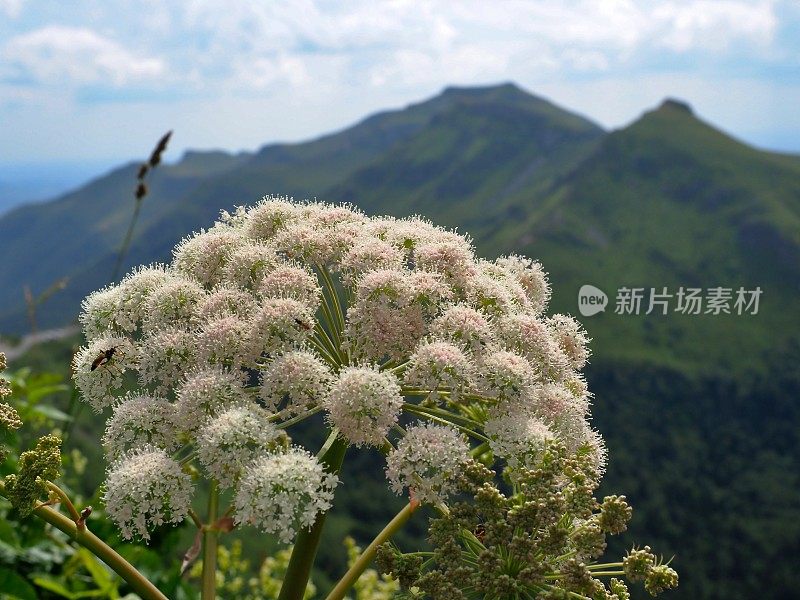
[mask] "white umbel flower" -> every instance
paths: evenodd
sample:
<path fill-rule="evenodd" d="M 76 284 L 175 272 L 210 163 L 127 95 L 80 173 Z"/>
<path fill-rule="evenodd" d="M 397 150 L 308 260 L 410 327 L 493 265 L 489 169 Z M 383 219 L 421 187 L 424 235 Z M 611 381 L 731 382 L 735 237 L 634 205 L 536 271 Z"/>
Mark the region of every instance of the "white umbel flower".
<path fill-rule="evenodd" d="M 159 448 L 171 453 L 179 448 L 180 442 L 174 406 L 166 399 L 136 394 L 130 394 L 114 407 L 112 416 L 107 422 L 102 442 L 107 455 L 113 460 L 119 458 L 127 451 L 147 445 Z"/>
<path fill-rule="evenodd" d="M 175 385 L 194 364 L 196 355 L 196 347 L 193 334 L 183 329 L 169 328 L 157 330 L 144 337 L 140 345 L 141 349 L 138 364 L 138 374 L 139 382 L 142 386 L 152 388 L 157 394 L 166 395 L 171 392 Z"/>
<path fill-rule="evenodd" d="M 265 244 L 253 243 L 246 243 L 232 250 L 225 268 L 223 278 L 229 284 L 237 286 L 243 289 L 256 290 L 264 278 L 278 263 L 278 257 L 274 248 Z"/>
<path fill-rule="evenodd" d="M 474 255 L 470 244 L 463 238 L 456 237 L 440 241 L 436 240 L 419 245 L 414 254 L 415 260 L 419 268 L 441 274 L 450 284 L 459 289 L 463 289 L 471 278 L 475 276 L 477 269 L 474 263 Z"/>
<path fill-rule="evenodd" d="M 235 316 L 223 316 L 209 321 L 203 327 L 201 331 L 196 334 L 195 340 L 197 351 L 198 363 L 208 365 L 217 364 L 227 366 L 235 370 L 251 364 L 255 358 L 253 354 L 252 345 L 248 340 L 249 330 L 249 323 Z"/>
<path fill-rule="evenodd" d="M 83 327 L 83 331 L 88 339 L 92 339 L 106 333 L 124 329 L 117 323 L 117 318 L 121 301 L 121 295 L 119 286 L 108 286 L 92 293 L 82 301 L 79 320 Z"/>
<path fill-rule="evenodd" d="M 589 356 L 588 344 L 590 340 L 582 326 L 577 320 L 570 316 L 560 314 L 556 314 L 549 318 L 546 323 L 561 349 L 567 356 L 573 369 L 578 370 L 582 369 L 587 363 Z"/>
<path fill-rule="evenodd" d="M 212 287 L 222 281 L 224 270 L 232 251 L 241 245 L 241 234 L 238 229 L 231 227 L 216 227 L 209 231 L 202 231 L 182 240 L 173 252 L 174 256 L 173 265 L 177 271 L 197 280 L 208 287 Z"/>
<path fill-rule="evenodd" d="M 198 318 L 201 324 L 220 317 L 235 316 L 245 320 L 252 316 L 256 308 L 256 302 L 252 295 L 244 290 L 228 286 L 222 285 L 209 292 L 199 305 L 197 310 Z"/>
<path fill-rule="evenodd" d="M 315 201 L 307 203 L 301 206 L 301 211 L 302 217 L 310 222 L 314 225 L 321 228 L 335 228 L 344 225 L 355 224 L 360 226 L 367 219 L 357 207 L 349 203 L 341 204 L 333 204 Z"/>
<path fill-rule="evenodd" d="M 371 367 L 347 367 L 340 372 L 338 379 L 333 382 L 324 403 L 331 425 L 339 428 L 343 437 L 356 446 L 370 445 L 377 446 L 382 445 L 385 437 L 391 427 L 397 422 L 404 401 L 396 377 L 388 372 L 381 372 Z"/>
<path fill-rule="evenodd" d="M 123 539 L 141 538 L 149 541 L 149 530 L 165 523 L 179 524 L 188 513 L 193 493 L 191 478 L 181 470 L 180 465 L 168 456 L 164 450 L 148 447 L 142 447 L 126 454 L 112 464 L 107 474 L 104 498 L 107 514 L 120 529 Z"/>
<path fill-rule="evenodd" d="M 516 398 L 532 389 L 536 382 L 535 372 L 531 364 L 525 357 L 515 353 L 503 350 L 499 350 L 491 352 L 487 352 L 482 359 L 479 368 L 479 378 L 481 387 L 490 396 L 501 398 Z"/>
<path fill-rule="evenodd" d="M 402 251 L 387 241 L 371 237 L 365 237 L 360 240 L 343 256 L 340 267 L 347 283 L 351 285 L 363 274 L 370 271 L 387 269 L 394 270 L 401 269 L 404 265 L 404 255 Z"/>
<path fill-rule="evenodd" d="M 450 495 L 457 491 L 456 478 L 470 458 L 468 445 L 463 437 L 454 427 L 426 424 L 408 427 L 406 435 L 398 442 L 397 448 L 388 455 L 386 471 L 391 487 L 395 493 L 400 494 L 407 488 L 411 490 L 415 499 L 423 503 L 432 503 L 445 502 Z"/>
<path fill-rule="evenodd" d="M 492 315 L 501 315 L 515 312 L 518 307 L 515 303 L 515 298 L 505 281 L 498 280 L 483 272 L 479 272 L 468 279 L 465 284 L 465 293 L 468 303 L 477 309 Z"/>
<path fill-rule="evenodd" d="M 408 366 L 403 375 L 403 380 L 406 385 L 435 392 L 431 395 L 434 400 L 438 397 L 436 391 L 449 391 L 451 400 L 458 400 L 459 395 L 470 390 L 474 384 L 474 366 L 461 348 L 451 343 L 440 341 L 433 341 L 420 344 L 410 358 Z"/>
<path fill-rule="evenodd" d="M 110 405 L 116 400 L 116 394 L 123 387 L 125 371 L 135 367 L 136 361 L 136 350 L 128 338 L 110 335 L 95 338 L 88 346 L 81 348 L 73 358 L 73 378 L 85 401 L 97 412 Z"/>
<path fill-rule="evenodd" d="M 535 314 L 541 314 L 546 308 L 550 298 L 551 292 L 546 274 L 541 264 L 537 261 L 516 255 L 498 258 L 494 263 L 510 276 L 516 279 L 525 291 L 532 310 Z"/>
<path fill-rule="evenodd" d="M 260 396 L 269 410 L 294 415 L 298 414 L 319 404 L 325 398 L 332 376 L 330 368 L 311 352 L 302 350 L 285 353 L 275 358 L 262 372 Z"/>
<path fill-rule="evenodd" d="M 145 313 L 146 300 L 153 291 L 170 281 L 175 276 L 163 265 L 156 264 L 151 266 L 136 268 L 124 278 L 119 285 L 120 299 L 115 319 L 117 324 L 125 331 L 132 332 L 136 330 L 143 321 Z"/>
<path fill-rule="evenodd" d="M 200 428 L 208 417 L 214 416 L 234 405 L 243 405 L 250 401 L 247 394 L 244 390 L 241 382 L 236 375 L 220 367 L 210 367 L 189 374 L 183 382 L 178 385 L 176 392 L 177 397 L 176 410 L 178 422 L 184 431 L 193 432 Z"/>
<path fill-rule="evenodd" d="M 421 304 L 415 301 L 414 291 L 407 273 L 403 271 L 381 270 L 366 273 L 359 281 L 356 288 L 355 299 L 347 314 L 346 343 L 357 357 L 373 362 L 379 362 L 386 356 L 392 359 L 400 359 L 409 354 L 426 331 L 425 313 Z"/>
<path fill-rule="evenodd" d="M 290 543 L 299 529 L 311 527 L 320 513 L 324 513 L 331 507 L 335 488 L 338 483 L 338 476 L 326 472 L 322 464 L 304 449 L 292 448 L 285 453 L 262 456 L 249 466 L 237 486 L 233 500 L 235 522 L 254 526 L 268 533 L 276 534 L 282 543 Z"/>
<path fill-rule="evenodd" d="M 205 298 L 205 292 L 198 282 L 189 278 L 175 276 L 151 292 L 145 302 L 145 312 L 143 328 L 146 332 L 155 331 L 167 327 L 175 327 L 190 328 L 196 325 L 198 320 L 198 307 Z"/>
<path fill-rule="evenodd" d="M 534 368 L 538 380 L 543 383 L 559 381 L 571 372 L 570 361 L 551 331 L 543 320 L 528 314 L 508 314 L 498 319 L 496 324 L 499 340 L 509 349 L 526 357 Z"/>
<path fill-rule="evenodd" d="M 305 222 L 299 222 L 290 225 L 285 229 L 279 231 L 274 238 L 274 242 L 277 248 L 289 258 L 297 260 L 313 265 L 321 266 L 331 264 L 340 252 L 339 244 L 332 234 L 332 230 L 317 228 Z"/>
<path fill-rule="evenodd" d="M 444 310 L 442 314 L 433 321 L 430 328 L 432 336 L 438 339 L 450 341 L 459 345 L 465 349 L 474 352 L 481 352 L 494 341 L 494 335 L 489 318 L 486 314 L 471 307 L 461 304 L 457 304 Z"/>
<path fill-rule="evenodd" d="M 555 437 L 544 422 L 537 418 L 528 410 L 520 410 L 520 407 L 501 404 L 489 411 L 489 418 L 485 426 L 485 433 L 490 439 L 490 446 L 495 455 L 505 459 L 511 467 L 521 466 L 532 467 L 548 442 Z"/>
<path fill-rule="evenodd" d="M 293 349 L 300 346 L 312 333 L 316 322 L 312 312 L 308 306 L 297 300 L 289 298 L 269 298 L 264 300 L 251 322 L 249 338 L 253 355 L 258 356 L 263 353 L 272 354 Z"/>
<path fill-rule="evenodd" d="M 320 303 L 321 297 L 321 290 L 316 276 L 309 270 L 290 263 L 286 263 L 277 266 L 262 279 L 258 287 L 258 292 L 265 298 L 292 298 L 308 306 L 312 311 L 316 311 Z"/>
<path fill-rule="evenodd" d="M 269 414 L 255 404 L 231 407 L 208 421 L 198 433 L 196 445 L 198 459 L 210 477 L 218 481 L 221 487 L 225 488 L 231 486 L 245 468 L 259 456 L 275 449 L 277 440 L 285 435 L 269 421 Z"/>
<path fill-rule="evenodd" d="M 567 387 L 555 384 L 548 384 L 535 387 L 525 401 L 526 404 L 534 409 L 538 415 L 551 425 L 557 424 L 560 419 L 565 418 L 571 421 L 577 421 L 586 417 L 589 412 L 589 403 L 590 397 L 586 395 L 576 395 Z M 567 425 L 556 427 L 561 430 Z"/>
<path fill-rule="evenodd" d="M 292 201 L 290 197 L 267 196 L 248 212 L 243 225 L 243 230 L 246 237 L 256 240 L 267 241 L 274 237 L 277 232 L 283 229 L 298 218 L 301 212 L 301 205 Z"/>

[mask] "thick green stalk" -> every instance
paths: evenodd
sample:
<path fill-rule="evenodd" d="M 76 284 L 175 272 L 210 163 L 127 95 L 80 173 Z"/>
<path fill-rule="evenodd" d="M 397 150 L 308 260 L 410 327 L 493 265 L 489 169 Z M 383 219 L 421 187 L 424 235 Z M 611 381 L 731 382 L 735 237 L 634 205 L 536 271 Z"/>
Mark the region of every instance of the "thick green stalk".
<path fill-rule="evenodd" d="M 319 545 L 325 521 L 326 513 L 319 514 L 313 526 L 309 529 L 303 529 L 298 533 L 278 600 L 303 600 L 304 594 Z M 336 436 L 333 441 L 326 442 L 320 460 L 328 472 L 338 474 L 342 465 L 347 447 L 347 442 L 337 436 L 337 430 L 330 435 Z"/>
<path fill-rule="evenodd" d="M 203 554 L 201 600 L 213 600 L 216 596 L 216 570 L 218 537 L 219 533 L 216 527 L 218 504 L 218 487 L 216 481 L 212 481 L 209 493 L 207 522 L 203 529 Z"/>
<path fill-rule="evenodd" d="M 340 580 L 326 598 L 326 600 L 342 600 L 349 590 L 375 558 L 379 546 L 389 540 L 409 519 L 420 504 L 413 500 L 397 514 L 386 526 L 361 554 L 356 561 Z"/>
<path fill-rule="evenodd" d="M 86 528 L 79 529 L 74 521 L 49 506 L 41 506 L 33 510 L 33 514 L 62 531 L 76 542 L 87 549 L 100 559 L 129 584 L 138 595 L 145 600 L 168 600 L 168 598 L 126 560 L 112 548 Z M 4 487 L 0 481 L 0 495 L 4 495 Z"/>

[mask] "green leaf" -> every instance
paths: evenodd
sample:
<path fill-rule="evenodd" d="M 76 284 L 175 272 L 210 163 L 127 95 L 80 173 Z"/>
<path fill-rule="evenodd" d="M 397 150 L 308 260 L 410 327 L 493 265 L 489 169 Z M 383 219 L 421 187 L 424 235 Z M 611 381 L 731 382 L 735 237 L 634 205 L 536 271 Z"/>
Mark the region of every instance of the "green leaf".
<path fill-rule="evenodd" d="M 38 596 L 33 586 L 24 578 L 10 569 L 4 568 L 0 568 L 0 590 L 4 590 L 4 599 L 13 600 L 37 600 Z"/>
<path fill-rule="evenodd" d="M 48 418 L 58 421 L 71 421 L 73 417 L 50 405 L 40 405 L 31 408 L 31 413 L 36 413 Z"/>
<path fill-rule="evenodd" d="M 74 593 L 70 591 L 67 587 L 54 578 L 47 576 L 34 577 L 34 583 L 38 586 L 51 592 L 68 599 L 73 600 L 75 597 Z"/>
<path fill-rule="evenodd" d="M 19 542 L 19 538 L 16 530 L 11 524 L 11 523 L 5 519 L 0 520 L 0 540 L 2 540 L 10 543 L 13 545 L 18 546 Z M 1 515 L 5 517 L 5 514 Z"/>
<path fill-rule="evenodd" d="M 118 598 L 118 594 L 116 594 L 112 591 L 110 591 L 103 589 L 96 589 L 94 590 L 84 591 L 76 593 L 72 596 L 74 600 L 79 600 L 83 598 L 102 598 L 107 599 L 111 598 L 112 600 Z"/>
<path fill-rule="evenodd" d="M 90 552 L 84 548 L 79 548 L 78 553 L 83 565 L 90 574 L 97 587 L 105 591 L 115 586 L 111 574 L 101 562 Z"/>
<path fill-rule="evenodd" d="M 36 403 L 43 398 L 48 396 L 67 391 L 69 389 L 67 385 L 63 384 L 56 384 L 54 385 L 44 385 L 30 388 L 27 394 L 28 398 L 31 403 Z"/>

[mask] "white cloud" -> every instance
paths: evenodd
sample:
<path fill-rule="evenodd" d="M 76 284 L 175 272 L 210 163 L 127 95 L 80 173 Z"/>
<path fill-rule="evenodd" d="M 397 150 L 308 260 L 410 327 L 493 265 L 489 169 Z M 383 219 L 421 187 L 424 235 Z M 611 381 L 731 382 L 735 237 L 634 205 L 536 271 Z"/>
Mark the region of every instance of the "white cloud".
<path fill-rule="evenodd" d="M 4 13 L 8 17 L 12 19 L 17 18 L 21 13 L 24 0 L 0 0 L 0 13 Z"/>
<path fill-rule="evenodd" d="M 619 125 L 669 94 L 683 94 L 691 103 L 731 89 L 726 84 L 737 76 L 760 81 L 759 100 L 736 99 L 748 108 L 738 128 L 776 126 L 755 113 L 759 102 L 767 102 L 769 86 L 776 87 L 800 58 L 800 44 L 789 35 L 800 22 L 800 12 L 791 9 L 795 0 L 379 0 L 336 2 L 324 0 L 217 1 L 110 0 L 100 3 L 77 0 L 65 12 L 57 0 L 40 0 L 35 13 L 26 5 L 17 20 L 0 19 L 0 112 L 4 102 L 35 125 L 46 110 L 59 115 L 59 123 L 89 118 L 138 120 L 138 114 L 158 115 L 195 136 L 186 145 L 249 146 L 275 138 L 298 139 L 341 126 L 372 111 L 426 98 L 450 84 L 465 85 L 515 81 L 534 92 L 550 94 L 555 102 L 575 107 L 606 124 Z M 782 119 L 800 99 L 793 88 L 770 105 L 769 118 Z M 709 119 L 724 124 L 735 123 L 722 99 L 714 109 L 702 102 Z M 0 0 L 0 12 L 19 5 L 23 0 Z M 64 93 L 52 94 L 54 85 L 64 86 Z M 47 83 L 38 89 L 31 82 Z"/>
<path fill-rule="evenodd" d="M 508 78 L 505 74 L 516 66 L 542 76 L 566 69 L 586 73 L 639 65 L 650 55 L 689 52 L 720 53 L 732 47 L 766 46 L 774 39 L 778 27 L 775 0 L 602 0 L 564 0 L 513 0 L 506 2 L 427 0 L 358 1 L 345 3 L 299 0 L 263 3 L 192 0 L 173 10 L 170 23 L 203 41 L 199 50 L 189 41 L 181 52 L 193 66 L 239 88 L 265 89 L 266 83 L 281 80 L 299 86 L 340 77 L 339 85 L 350 84 L 354 78 L 377 85 L 416 85 L 455 78 L 464 81 Z M 329 65 L 314 55 L 336 56 L 345 61 L 341 71 L 324 71 Z M 244 76 L 241 65 L 252 65 L 252 77 Z M 290 76 L 296 66 L 298 76 Z"/>
<path fill-rule="evenodd" d="M 768 44 L 773 38 L 778 25 L 773 2 L 760 2 L 746 3 L 735 1 L 705 0 L 688 4 L 669 2 L 659 6 L 653 12 L 654 23 L 661 25 L 660 40 L 661 44 L 670 49 L 681 52 L 699 48 L 704 48 L 717 51 L 726 49 L 731 44 L 737 41 L 747 41 L 761 45 Z"/>
<path fill-rule="evenodd" d="M 134 81 L 158 78 L 166 73 L 166 66 L 163 59 L 137 55 L 127 50 L 117 42 L 90 29 L 59 26 L 48 26 L 15 37 L 9 40 L 1 52 L 6 71 L 16 72 L 43 84 L 81 84 L 105 82 L 118 86 Z"/>

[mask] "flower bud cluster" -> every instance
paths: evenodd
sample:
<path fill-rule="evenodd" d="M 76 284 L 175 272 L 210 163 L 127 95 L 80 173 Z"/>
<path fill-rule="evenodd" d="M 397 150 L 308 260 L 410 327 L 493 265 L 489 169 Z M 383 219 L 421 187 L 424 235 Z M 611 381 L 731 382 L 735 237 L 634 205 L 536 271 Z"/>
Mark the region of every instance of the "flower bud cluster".
<path fill-rule="evenodd" d="M 613 578 L 606 584 L 599 576 L 617 575 L 633 582 L 643 581 L 648 592 L 654 596 L 677 585 L 677 573 L 667 565 L 659 564 L 649 548 L 631 551 L 622 562 L 598 564 L 597 558 L 604 552 L 606 534 L 623 531 L 632 514 L 623 497 L 608 496 L 599 508 L 593 494 L 599 483 L 600 475 L 590 458 L 584 453 L 570 453 L 563 444 L 551 440 L 543 443 L 538 459 L 516 469 L 516 483 L 513 494 L 507 496 L 496 485 L 492 471 L 475 462 L 464 465 L 456 479 L 459 496 L 440 517 L 430 520 L 429 539 L 433 552 L 423 561 L 417 553 L 404 554 L 388 543 L 378 550 L 378 564 L 382 571 L 396 577 L 405 591 L 417 590 L 434 599 L 472 598 L 586 598 L 617 600 L 629 598 L 627 586 L 621 579 Z"/>
<path fill-rule="evenodd" d="M 0 402 L 0 427 L 11 430 L 19 429 L 22 423 L 16 410 L 8 404 Z M 5 397 L 11 394 L 11 388 L 8 381 L 0 375 L 0 396 L 0 400 Z M 6 369 L 6 361 L 5 354 L 0 351 L 0 374 Z"/>

